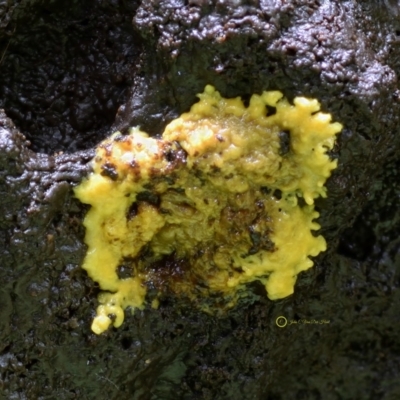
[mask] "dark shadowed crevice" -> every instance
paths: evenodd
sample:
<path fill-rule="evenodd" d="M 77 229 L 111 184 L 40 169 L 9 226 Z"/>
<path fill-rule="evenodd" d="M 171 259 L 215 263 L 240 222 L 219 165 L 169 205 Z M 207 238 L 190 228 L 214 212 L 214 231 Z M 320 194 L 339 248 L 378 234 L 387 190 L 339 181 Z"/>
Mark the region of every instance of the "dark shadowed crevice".
<path fill-rule="evenodd" d="M 141 45 L 133 30 L 131 21 L 137 6 L 132 2 L 124 2 L 122 6 L 114 2 L 103 2 L 96 0 L 90 0 L 79 2 L 66 2 L 59 0 L 52 2 L 36 3 L 28 13 L 26 4 L 15 11 L 8 27 L 8 34 L 0 38 L 0 53 L 2 57 L 0 68 L 0 106 L 31 142 L 31 148 L 35 151 L 49 154 L 60 151 L 71 152 L 92 147 L 108 134 L 118 109 L 125 101 L 127 94 L 127 88 L 131 85 Z"/>
<path fill-rule="evenodd" d="M 344 231 L 340 238 L 338 249 L 338 253 L 350 258 L 361 261 L 365 261 L 370 254 L 372 253 L 376 238 L 372 228 L 367 223 L 364 214 L 357 218 L 353 226 Z"/>

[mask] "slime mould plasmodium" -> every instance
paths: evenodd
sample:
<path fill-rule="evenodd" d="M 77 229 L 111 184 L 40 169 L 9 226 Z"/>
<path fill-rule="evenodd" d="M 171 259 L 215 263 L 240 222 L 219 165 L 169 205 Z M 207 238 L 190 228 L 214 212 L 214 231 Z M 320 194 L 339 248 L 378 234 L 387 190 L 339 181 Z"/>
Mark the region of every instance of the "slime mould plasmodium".
<path fill-rule="evenodd" d="M 234 305 L 240 293 L 245 293 L 247 283 L 258 280 L 264 284 L 269 298 L 273 300 L 283 298 L 293 293 L 297 274 L 314 265 L 310 258 L 327 249 L 324 237 L 311 234 L 321 227 L 314 221 L 319 215 L 314 208 L 314 198 L 326 196 L 325 182 L 338 162 L 329 158 L 327 151 L 333 148 L 336 135 L 343 129 L 340 123 L 332 123 L 330 114 L 320 112 L 318 100 L 297 97 L 291 105 L 278 90 L 252 96 L 247 108 L 239 98 L 225 99 L 211 86 L 207 86 L 190 110 L 168 124 L 161 138 L 150 137 L 138 128 L 132 128 L 127 136 L 117 132 L 98 146 L 93 163 L 93 172 L 74 190 L 79 200 L 91 206 L 85 218 L 87 253 L 82 266 L 102 290 L 92 330 L 99 335 L 110 326 L 119 327 L 124 319 L 124 311 L 127 307 L 140 308 L 144 305 L 148 285 L 157 286 L 160 294 L 164 283 L 170 291 L 197 301 L 212 296 L 227 299 L 228 306 Z"/>

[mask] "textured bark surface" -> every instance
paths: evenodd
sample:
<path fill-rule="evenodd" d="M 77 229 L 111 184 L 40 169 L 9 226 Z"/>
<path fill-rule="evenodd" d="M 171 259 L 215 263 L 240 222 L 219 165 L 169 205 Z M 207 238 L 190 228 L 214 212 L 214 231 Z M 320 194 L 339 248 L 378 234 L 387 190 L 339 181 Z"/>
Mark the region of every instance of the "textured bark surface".
<path fill-rule="evenodd" d="M 396 1 L 236 0 L 101 1 L 17 0 L 0 3 L 0 107 L 5 110 L 0 116 L 0 393 L 3 399 L 129 399 L 139 400 L 198 399 L 400 399 L 400 338 L 400 288 L 399 135 L 400 94 L 397 79 L 400 68 L 400 11 Z M 328 182 L 329 197 L 317 203 L 329 251 L 316 258 L 314 268 L 300 274 L 293 296 L 274 302 L 268 300 L 262 287 L 250 286 L 251 297 L 220 317 L 203 314 L 189 303 L 171 296 L 164 298 L 158 310 L 149 308 L 127 315 L 123 326 L 96 337 L 90 330 L 98 289 L 80 267 L 85 251 L 82 221 L 86 208 L 73 197 L 72 189 L 88 172 L 95 145 L 115 130 L 138 125 L 151 134 L 160 134 L 167 123 L 189 108 L 206 84 L 213 84 L 224 97 L 248 96 L 266 90 L 280 90 L 290 99 L 298 95 L 319 98 L 323 108 L 345 127 L 331 156 L 339 159 L 339 166 Z M 281 315 L 290 320 L 328 319 L 331 323 L 322 325 L 297 324 L 279 328 L 274 321 Z"/>

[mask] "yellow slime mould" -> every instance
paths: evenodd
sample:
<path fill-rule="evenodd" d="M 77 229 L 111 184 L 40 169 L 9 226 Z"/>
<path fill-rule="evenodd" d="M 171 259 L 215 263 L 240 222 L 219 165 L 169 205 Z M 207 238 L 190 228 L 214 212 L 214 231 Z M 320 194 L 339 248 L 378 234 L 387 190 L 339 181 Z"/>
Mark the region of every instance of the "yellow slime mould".
<path fill-rule="evenodd" d="M 188 298 L 201 305 L 203 299 L 224 299 L 229 307 L 235 303 L 240 293 L 245 293 L 247 283 L 257 280 L 264 284 L 270 300 L 283 298 L 293 293 L 297 275 L 313 266 L 311 258 L 326 250 L 324 237 L 311 234 L 321 227 L 314 221 L 319 215 L 314 208 L 314 198 L 327 196 L 324 185 L 338 161 L 329 159 L 327 151 L 333 148 L 336 135 L 343 129 L 340 123 L 331 123 L 331 115 L 321 112 L 318 100 L 296 97 L 291 105 L 278 90 L 252 96 L 247 108 L 239 98 L 225 99 L 211 86 L 207 86 L 190 110 L 168 124 L 161 138 L 150 137 L 138 128 L 132 128 L 127 136 L 117 132 L 98 146 L 91 175 L 74 189 L 79 201 L 92 205 L 85 218 L 87 253 L 82 266 L 102 290 L 92 329 L 98 335 L 110 326 L 119 327 L 124 321 L 124 308 L 142 308 L 149 286 L 160 293 L 168 291 Z M 155 308 L 158 302 L 157 298 L 152 301 Z"/>

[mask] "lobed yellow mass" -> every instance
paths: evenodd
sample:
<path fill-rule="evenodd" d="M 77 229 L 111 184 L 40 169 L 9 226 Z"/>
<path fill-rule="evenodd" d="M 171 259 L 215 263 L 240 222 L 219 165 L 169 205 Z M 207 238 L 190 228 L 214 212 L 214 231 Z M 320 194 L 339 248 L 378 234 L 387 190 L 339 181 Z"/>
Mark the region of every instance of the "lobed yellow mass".
<path fill-rule="evenodd" d="M 102 290 L 92 330 L 99 335 L 111 325 L 119 328 L 124 318 L 124 309 L 143 307 L 149 286 L 161 292 L 166 289 L 201 304 L 203 298 L 224 298 L 228 305 L 233 305 L 240 294 L 245 292 L 247 283 L 257 280 L 262 281 L 271 300 L 283 298 L 293 293 L 297 275 L 314 264 L 309 258 L 327 249 L 324 237 L 311 234 L 320 226 L 314 221 L 319 215 L 314 208 L 314 198 L 327 196 L 324 183 L 338 163 L 325 153 L 334 147 L 335 137 L 343 127 L 338 123 L 331 123 L 331 115 L 320 112 L 319 101 L 300 97 L 290 104 L 278 90 L 252 96 L 247 108 L 239 98 L 225 99 L 211 86 L 207 86 L 191 110 L 169 124 L 160 138 L 150 137 L 138 128 L 132 128 L 128 136 L 117 132 L 98 146 L 92 172 L 75 190 L 77 199 L 92 206 L 85 218 L 87 252 L 83 267 Z"/>

